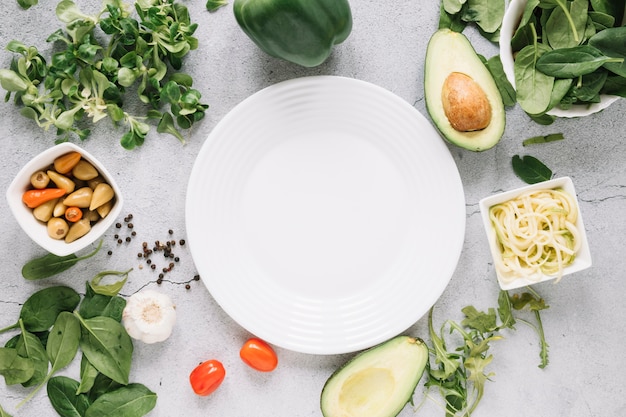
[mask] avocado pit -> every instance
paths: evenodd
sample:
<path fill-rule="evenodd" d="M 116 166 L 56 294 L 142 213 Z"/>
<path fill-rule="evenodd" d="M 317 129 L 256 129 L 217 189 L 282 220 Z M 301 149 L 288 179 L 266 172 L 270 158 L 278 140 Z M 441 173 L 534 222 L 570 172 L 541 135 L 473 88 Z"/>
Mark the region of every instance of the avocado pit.
<path fill-rule="evenodd" d="M 486 94 L 479 84 L 473 80 L 470 76 L 459 72 L 451 72 L 445 80 L 442 87 L 441 96 L 443 108 L 445 114 L 453 128 L 460 132 L 467 132 L 483 130 L 490 124 L 492 117 L 492 109 Z"/>

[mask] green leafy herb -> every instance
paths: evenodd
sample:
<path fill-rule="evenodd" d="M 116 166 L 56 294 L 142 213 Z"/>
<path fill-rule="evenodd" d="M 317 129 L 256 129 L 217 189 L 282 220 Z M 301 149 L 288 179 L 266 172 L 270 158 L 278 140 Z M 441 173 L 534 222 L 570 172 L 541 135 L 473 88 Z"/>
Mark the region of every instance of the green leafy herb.
<path fill-rule="evenodd" d="M 486 384 L 495 373 L 486 370 L 494 358 L 489 351 L 492 342 L 502 339 L 501 331 L 505 329 L 515 330 L 515 322 L 520 321 L 534 327 L 540 337 L 541 347 L 539 367 L 544 368 L 548 363 L 548 348 L 538 312 L 547 307 L 539 295 L 529 288 L 528 292 L 511 295 L 506 291 L 501 290 L 498 297 L 498 308 L 481 311 L 472 306 L 466 306 L 462 310 L 465 316 L 461 323 L 451 320 L 444 321 L 438 333 L 433 324 L 433 308 L 429 311 L 428 320 L 429 332 L 432 345 L 431 351 L 435 362 L 428 365 L 428 379 L 425 385 L 429 388 L 436 388 L 445 402 L 445 417 L 470 417 L 483 397 Z M 537 325 L 512 315 L 514 311 L 520 311 L 524 309 L 530 310 L 536 318 Z M 452 339 L 451 334 L 459 335 L 461 339 L 457 345 L 448 347 L 448 341 L 444 335 L 449 335 L 448 339 Z"/>
<path fill-rule="evenodd" d="M 530 185 L 551 179 L 553 174 L 549 168 L 536 158 L 529 155 L 521 157 L 515 154 L 512 158 L 512 164 L 513 170 L 518 177 Z"/>
<path fill-rule="evenodd" d="M 564 140 L 564 135 L 561 133 L 556 133 L 552 134 L 531 137 L 526 139 L 522 142 L 522 145 L 525 146 L 533 144 L 537 144 L 548 143 L 550 142 Z"/>
<path fill-rule="evenodd" d="M 444 28 L 448 28 L 457 32 L 462 32 L 469 23 L 474 24 L 483 35 L 488 39 L 492 41 L 497 41 L 505 9 L 505 0 L 442 0 L 440 10 L 439 29 Z"/>
<path fill-rule="evenodd" d="M 209 12 L 213 12 L 222 7 L 228 4 L 228 0 L 207 0 L 206 4 L 206 8 Z"/>
<path fill-rule="evenodd" d="M 516 91 L 507 78 L 499 55 L 497 55 L 487 60 L 487 67 L 495 81 L 502 97 L 503 102 L 505 106 L 511 107 L 516 104 Z"/>
<path fill-rule="evenodd" d="M 25 279 L 30 280 L 37 280 L 47 278 L 65 271 L 73 266 L 80 261 L 90 258 L 100 251 L 99 250 L 102 246 L 102 240 L 101 240 L 95 250 L 88 254 L 80 257 L 77 257 L 74 253 L 66 256 L 59 256 L 51 253 L 47 254 L 42 257 L 34 259 L 26 263 L 22 269 L 22 274 Z"/>
<path fill-rule="evenodd" d="M 180 72 L 183 59 L 190 51 L 197 49 L 199 41 L 194 36 L 198 24 L 192 22 L 187 7 L 174 0 L 134 1 L 134 15 L 121 0 L 105 0 L 100 11 L 92 15 L 85 14 L 73 0 L 62 0 L 57 4 L 56 17 L 66 26 L 49 35 L 46 41 L 57 43 L 59 50 L 46 60 L 35 46 L 28 46 L 16 40 L 9 42 L 7 49 L 16 55 L 9 68 L 0 70 L 0 83 L 7 92 L 6 100 L 13 96 L 23 115 L 33 120 L 43 129 L 55 128 L 59 136 L 56 142 L 67 141 L 73 135 L 84 141 L 92 130 L 80 127 L 87 122 L 94 124 L 107 117 L 116 125 L 124 125 L 126 129 L 119 142 L 127 150 L 142 145 L 151 128 L 147 120 L 158 120 L 159 132 L 167 132 L 184 142 L 180 129 L 187 129 L 203 118 L 208 105 L 201 103 L 201 94 L 192 87 L 192 78 Z M 131 90 L 146 107 L 138 114 L 130 114 L 122 106 Z M 19 0 L 23 6 L 30 6 L 33 1 Z"/>

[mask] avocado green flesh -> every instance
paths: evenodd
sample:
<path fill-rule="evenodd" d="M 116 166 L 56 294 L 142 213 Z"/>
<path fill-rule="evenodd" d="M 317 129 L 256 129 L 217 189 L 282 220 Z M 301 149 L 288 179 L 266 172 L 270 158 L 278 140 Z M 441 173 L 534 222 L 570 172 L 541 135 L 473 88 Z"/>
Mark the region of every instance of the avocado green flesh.
<path fill-rule="evenodd" d="M 382 344 L 360 353 L 330 376 L 324 387 L 321 396 L 321 412 L 326 417 L 393 417 L 399 414 L 411 398 L 427 364 L 428 356 L 428 348 L 422 340 L 405 336 L 398 336 Z"/>
<path fill-rule="evenodd" d="M 463 34 L 446 29 L 440 29 L 431 37 L 427 49 L 425 64 L 425 96 L 428 113 L 443 137 L 454 145 L 473 151 L 482 151 L 491 148 L 497 144 L 503 135 L 505 126 L 505 111 L 501 95 L 491 74 L 484 63 L 480 59 L 469 41 Z M 492 109 L 492 116 L 489 125 L 484 129 L 476 131 L 462 132 L 453 128 L 444 111 L 441 95 L 445 80 L 453 71 L 465 74 L 472 78 L 481 88 L 485 93 Z"/>

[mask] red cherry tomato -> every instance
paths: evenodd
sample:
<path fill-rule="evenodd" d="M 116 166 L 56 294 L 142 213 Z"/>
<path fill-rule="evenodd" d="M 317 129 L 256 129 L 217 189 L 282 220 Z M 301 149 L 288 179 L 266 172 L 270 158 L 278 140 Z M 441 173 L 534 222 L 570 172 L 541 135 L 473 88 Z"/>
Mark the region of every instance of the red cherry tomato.
<path fill-rule="evenodd" d="M 208 360 L 198 365 L 191 373 L 189 378 L 192 388 L 196 394 L 203 396 L 207 396 L 217 389 L 225 378 L 225 369 L 221 362 L 214 360 Z"/>
<path fill-rule="evenodd" d="M 256 338 L 251 338 L 245 342 L 240 351 L 240 357 L 245 363 L 254 369 L 264 372 L 268 372 L 272 371 L 277 367 L 278 359 L 275 352 L 267 343 L 260 339 Z"/>

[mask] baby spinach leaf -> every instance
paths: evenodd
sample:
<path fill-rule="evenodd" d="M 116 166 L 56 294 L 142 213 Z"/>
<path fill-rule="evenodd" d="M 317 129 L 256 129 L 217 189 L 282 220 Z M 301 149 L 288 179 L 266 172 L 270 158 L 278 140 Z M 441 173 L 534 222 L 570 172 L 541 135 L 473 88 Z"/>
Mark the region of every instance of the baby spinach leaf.
<path fill-rule="evenodd" d="M 545 45 L 536 43 L 525 47 L 518 53 L 514 66 L 515 80 L 517 91 L 517 98 L 518 102 L 524 111 L 530 114 L 543 114 L 548 108 L 551 101 L 551 94 L 555 78 L 537 70 L 537 62 L 543 54 L 548 52 L 551 49 Z"/>
<path fill-rule="evenodd" d="M 58 317 L 50 333 L 46 349 L 52 368 L 49 374 L 53 374 L 70 364 L 76 355 L 79 346 L 80 336 L 80 323 L 72 313 L 68 312 L 61 312 Z"/>
<path fill-rule="evenodd" d="M 617 23 L 622 22 L 624 16 L 624 12 L 626 5 L 626 0 L 590 0 L 591 5 L 595 11 L 605 13 L 613 17 Z"/>
<path fill-rule="evenodd" d="M 573 78 L 592 73 L 607 63 L 616 62 L 622 63 L 623 58 L 612 58 L 603 54 L 600 50 L 592 46 L 586 45 L 569 48 L 564 48 L 545 52 L 538 58 L 536 66 L 539 71 L 549 76 L 561 78 Z"/>
<path fill-rule="evenodd" d="M 85 417 L 98 417 L 102 416 L 113 417 L 141 417 L 149 413 L 155 407 L 157 398 L 156 394 L 143 385 L 137 383 L 133 383 L 108 393 L 104 394 L 94 401 L 85 413 Z"/>
<path fill-rule="evenodd" d="M 109 296 L 113 296 L 117 295 L 126 282 L 129 274 L 132 270 L 132 268 L 126 271 L 104 271 L 99 273 L 91 280 L 90 285 L 95 293 Z M 122 278 L 112 283 L 106 284 L 102 283 L 106 278 L 113 276 Z"/>
<path fill-rule="evenodd" d="M 475 22 L 482 31 L 489 33 L 494 33 L 501 27 L 505 9 L 505 0 L 467 0 L 467 9 L 464 16 L 471 16 L 471 18 L 467 17 L 464 19 Z"/>
<path fill-rule="evenodd" d="M 614 75 L 608 75 L 607 79 L 601 91 L 602 94 L 615 95 L 615 96 L 626 97 L 626 78 L 620 76 Z"/>
<path fill-rule="evenodd" d="M 462 6 L 468 1 L 466 0 L 442 0 L 442 4 L 445 11 L 450 14 L 455 14 L 462 10 Z"/>
<path fill-rule="evenodd" d="M 24 387 L 34 386 L 42 383 L 45 379 L 48 372 L 48 359 L 45 348 L 40 339 L 35 335 L 25 330 L 22 323 L 22 332 L 17 342 L 16 347 L 19 355 L 26 358 L 30 358 L 33 362 L 34 368 L 34 372 L 31 378 L 22 384 Z"/>
<path fill-rule="evenodd" d="M 487 60 L 487 66 L 501 94 L 504 105 L 508 107 L 516 106 L 516 94 L 515 90 L 505 75 L 501 60 L 499 54 Z"/>
<path fill-rule="evenodd" d="M 94 402 L 98 398 L 104 394 L 110 392 L 114 391 L 120 388 L 124 385 L 118 383 L 114 381 L 110 378 L 103 374 L 99 373 L 94 380 L 93 386 L 92 387 L 87 394 L 91 402 Z"/>
<path fill-rule="evenodd" d="M 605 63 L 603 67 L 614 73 L 623 77 L 626 77 L 626 63 L 624 62 L 626 58 L 626 26 L 611 28 L 599 32 L 588 40 L 589 45 L 596 48 L 603 54 L 617 59 Z"/>
<path fill-rule="evenodd" d="M 84 354 L 92 365 L 100 372 L 115 381 L 121 384 L 128 384 L 133 348 L 132 341 L 124 328 L 120 323 L 113 319 L 108 317 L 95 317 L 88 319 L 84 319 L 76 313 L 82 327 L 82 336 L 80 340 L 80 346 Z"/>
<path fill-rule="evenodd" d="M 11 385 L 24 383 L 32 377 L 34 372 L 34 364 L 32 359 L 23 357 L 19 355 L 17 349 L 4 347 L 0 349 L 0 375 L 4 376 L 7 385 Z"/>
<path fill-rule="evenodd" d="M 552 178 L 552 171 L 540 161 L 534 157 L 528 155 L 521 157 L 515 154 L 512 158 L 512 164 L 515 174 L 524 181 L 529 184 L 537 183 L 548 180 Z"/>
<path fill-rule="evenodd" d="M 522 145 L 525 146 L 532 144 L 538 144 L 545 143 L 562 140 L 564 139 L 564 135 L 561 133 L 555 133 L 551 134 L 539 136 L 535 136 L 527 139 L 522 142 Z"/>
<path fill-rule="evenodd" d="M 65 271 L 73 266 L 78 262 L 89 258 L 95 255 L 100 249 L 102 245 L 102 239 L 94 251 L 82 257 L 77 257 L 74 253 L 66 256 L 60 256 L 50 253 L 39 258 L 34 259 L 26 263 L 22 269 L 22 274 L 25 279 L 30 280 L 37 280 L 47 278 Z"/>
<path fill-rule="evenodd" d="M 92 388 L 96 380 L 96 378 L 99 374 L 98 370 L 91 364 L 83 353 L 81 360 L 80 369 L 80 383 L 77 389 L 76 393 L 85 393 L 89 392 Z"/>
<path fill-rule="evenodd" d="M 546 32 L 549 44 L 553 49 L 568 48 L 576 46 L 582 42 L 587 24 L 588 0 L 575 0 L 570 2 L 556 2 L 560 5 L 553 10 L 546 22 Z"/>
<path fill-rule="evenodd" d="M 80 301 L 80 296 L 76 291 L 69 287 L 63 286 L 54 286 L 37 291 L 26 300 L 21 309 L 20 318 L 23 322 L 25 329 L 31 332 L 40 332 L 48 330 L 54 323 L 61 312 L 74 310 L 78 305 Z"/>
<path fill-rule="evenodd" d="M 93 290 L 92 285 L 87 284 L 86 294 L 81 303 L 79 309 L 79 313 L 82 318 L 92 318 L 98 316 L 104 316 L 114 318 L 117 322 L 121 321 L 123 310 L 126 304 L 126 300 L 124 298 L 117 296 L 110 296 L 98 294 Z"/>
<path fill-rule="evenodd" d="M 87 395 L 83 394 L 76 394 L 79 384 L 78 382 L 70 378 L 63 376 L 57 376 L 50 379 L 47 385 L 47 392 L 51 403 L 56 412 L 62 417 L 83 417 L 90 405 Z"/>

